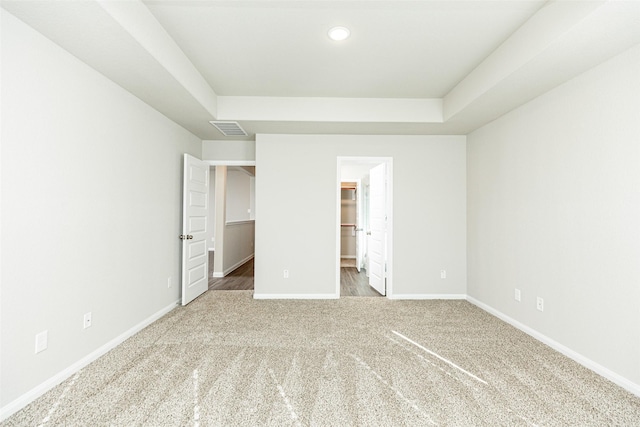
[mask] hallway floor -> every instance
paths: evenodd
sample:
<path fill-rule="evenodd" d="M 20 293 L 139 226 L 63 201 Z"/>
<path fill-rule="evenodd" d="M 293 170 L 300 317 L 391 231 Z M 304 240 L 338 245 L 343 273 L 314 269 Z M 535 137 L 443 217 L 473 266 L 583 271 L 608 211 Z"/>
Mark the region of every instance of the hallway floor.
<path fill-rule="evenodd" d="M 209 269 L 208 290 L 254 290 L 254 259 L 252 259 L 224 277 L 222 278 L 212 278 L 213 269 L 214 251 L 209 251 Z M 341 267 L 341 272 L 340 276 L 341 282 L 340 296 L 381 296 L 379 293 L 369 286 L 367 277 L 364 268 L 359 274 L 355 266 L 355 260 L 345 259 L 340 265 L 352 265 L 347 267 Z"/>

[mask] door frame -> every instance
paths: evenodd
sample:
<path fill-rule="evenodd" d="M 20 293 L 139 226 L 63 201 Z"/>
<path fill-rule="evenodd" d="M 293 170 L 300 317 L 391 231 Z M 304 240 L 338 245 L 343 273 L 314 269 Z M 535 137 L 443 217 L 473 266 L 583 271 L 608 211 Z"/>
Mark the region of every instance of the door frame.
<path fill-rule="evenodd" d="M 364 202 L 363 185 L 361 179 L 356 179 L 356 191 L 355 195 L 356 205 L 355 237 L 356 242 L 355 246 L 356 256 L 356 267 L 359 274 L 362 268 L 362 264 L 365 245 L 362 243 L 366 240 L 362 236 L 364 229 L 364 220 L 363 222 L 364 214 L 363 210 Z M 361 234 L 358 235 L 358 230 Z"/>
<path fill-rule="evenodd" d="M 256 166 L 256 160 L 202 160 L 211 167 L 224 166 L 228 167 L 241 166 Z M 225 236 L 218 236 L 216 232 L 215 235 L 216 242 L 215 246 L 218 253 L 218 259 L 224 259 L 224 244 L 219 244 L 218 237 L 223 240 Z M 221 219 L 216 215 L 214 224 L 210 224 L 213 228 L 223 226 L 227 221 L 220 223 Z M 220 272 L 216 272 L 214 268 L 213 275 L 214 278 L 225 277 Z M 217 200 L 221 195 L 216 191 L 214 196 L 214 200 Z M 254 220 L 255 222 L 255 207 L 253 207 L 254 213 L 253 211 Z M 210 209 L 215 209 L 215 206 L 210 206 Z M 254 243 L 254 250 L 255 248 L 255 241 Z M 226 200 L 225 205 L 226 207 Z"/>
<path fill-rule="evenodd" d="M 393 189 L 393 157 L 364 156 L 337 156 L 337 173 L 335 185 L 336 193 L 336 221 L 335 225 L 336 235 L 336 292 L 337 298 L 340 298 L 340 269 L 341 247 L 341 196 L 342 166 L 352 164 L 365 164 L 373 166 L 383 163 L 386 165 L 386 213 L 387 217 L 386 230 L 386 271 L 385 275 L 386 285 L 386 298 L 392 298 L 393 294 Z"/>

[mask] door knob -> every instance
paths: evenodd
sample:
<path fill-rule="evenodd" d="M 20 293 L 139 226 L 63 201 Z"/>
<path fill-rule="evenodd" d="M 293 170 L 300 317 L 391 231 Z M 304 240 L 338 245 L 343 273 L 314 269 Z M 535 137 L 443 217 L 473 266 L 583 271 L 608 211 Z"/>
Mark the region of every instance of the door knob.
<path fill-rule="evenodd" d="M 189 240 L 193 239 L 193 235 L 181 235 L 178 237 L 182 240 Z"/>

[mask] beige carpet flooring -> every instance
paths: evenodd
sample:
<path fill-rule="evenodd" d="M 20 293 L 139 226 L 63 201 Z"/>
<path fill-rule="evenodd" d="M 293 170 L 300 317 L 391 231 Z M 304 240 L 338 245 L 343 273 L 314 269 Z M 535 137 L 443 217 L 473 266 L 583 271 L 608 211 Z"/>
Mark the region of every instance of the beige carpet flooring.
<path fill-rule="evenodd" d="M 188 306 L 177 308 L 4 422 L 5 426 L 433 426 L 640 426 L 640 399 L 465 301 L 391 301 L 383 298 L 349 297 L 336 300 L 295 301 L 253 300 L 251 291 L 217 291 L 204 294 Z"/>

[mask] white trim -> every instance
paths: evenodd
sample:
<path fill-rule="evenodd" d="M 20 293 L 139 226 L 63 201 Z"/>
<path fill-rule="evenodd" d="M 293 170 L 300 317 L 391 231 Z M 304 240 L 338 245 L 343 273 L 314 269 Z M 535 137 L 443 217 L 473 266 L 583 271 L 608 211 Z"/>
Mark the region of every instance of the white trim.
<path fill-rule="evenodd" d="M 255 254 L 252 254 L 230 267 L 226 269 L 221 273 L 222 272 L 213 272 L 212 277 L 217 278 L 222 278 L 226 276 L 233 271 L 245 263 L 253 259 Z"/>
<path fill-rule="evenodd" d="M 467 300 L 467 294 L 395 294 L 391 296 L 390 295 L 389 299 L 402 300 Z"/>
<path fill-rule="evenodd" d="M 6 405 L 0 409 L 0 421 L 4 420 L 26 406 L 70 377 L 77 372 L 102 356 L 119 345 L 127 339 L 131 337 L 175 308 L 180 304 L 180 299 L 176 301 L 158 311 L 123 333 L 53 376 Z"/>
<path fill-rule="evenodd" d="M 637 384 L 601 365 L 573 350 L 537 331 L 510 317 L 488 305 L 472 297 L 467 296 L 467 301 L 522 331 L 582 365 L 616 384 L 637 396 L 640 397 L 640 384 Z"/>
<path fill-rule="evenodd" d="M 336 198 L 336 293 L 339 299 L 340 290 L 341 227 L 339 226 L 341 222 L 341 170 L 343 164 L 370 164 L 373 166 L 383 163 L 386 165 L 385 171 L 386 175 L 386 194 L 387 198 L 386 203 L 387 224 L 386 271 L 385 276 L 386 298 L 394 299 L 393 288 L 393 212 L 393 157 L 387 156 L 337 156 Z"/>
<path fill-rule="evenodd" d="M 253 259 L 255 254 L 250 255 L 244 259 L 238 262 L 232 266 L 224 270 L 223 275 L 223 277 L 227 275 L 236 269 L 252 259 Z"/>
<path fill-rule="evenodd" d="M 607 379 L 639 397 L 640 397 L 640 385 L 633 382 L 550 338 L 470 296 L 462 294 L 397 294 L 389 299 L 465 299 L 472 304 L 513 326 Z M 180 304 L 180 299 L 153 314 L 125 332 L 21 396 L 0 409 L 0 421 L 3 421 L 89 364 L 96 360 L 172 310 Z M 254 294 L 253 299 L 337 299 L 341 296 L 334 294 Z"/>
<path fill-rule="evenodd" d="M 339 299 L 340 291 L 341 257 L 341 207 L 341 168 L 342 164 L 341 157 L 337 157 L 337 167 L 336 184 L 337 188 L 336 195 L 336 214 L 335 231 L 336 235 L 335 240 L 336 247 L 335 248 L 335 259 L 336 257 L 335 276 L 336 288 L 335 292 Z"/>
<path fill-rule="evenodd" d="M 206 163 L 212 166 L 256 166 L 256 161 L 240 160 L 202 160 Z"/>
<path fill-rule="evenodd" d="M 254 293 L 253 298 L 256 299 L 306 299 L 310 300 L 315 299 L 340 299 L 340 294 L 330 294 L 262 294 Z"/>
<path fill-rule="evenodd" d="M 386 160 L 386 172 L 387 176 L 386 189 L 387 228 L 386 261 L 386 273 L 385 277 L 386 283 L 386 298 L 393 298 L 393 265 L 394 267 L 393 256 L 394 228 L 393 209 L 394 204 L 393 183 L 394 176 L 393 165 L 393 157 L 388 157 Z"/>
<path fill-rule="evenodd" d="M 356 255 L 341 255 L 340 258 L 343 259 L 356 259 Z"/>
<path fill-rule="evenodd" d="M 254 219 L 250 219 L 248 220 L 240 220 L 228 221 L 224 224 L 227 226 L 234 226 L 246 224 L 250 224 L 255 223 L 255 220 Z"/>

